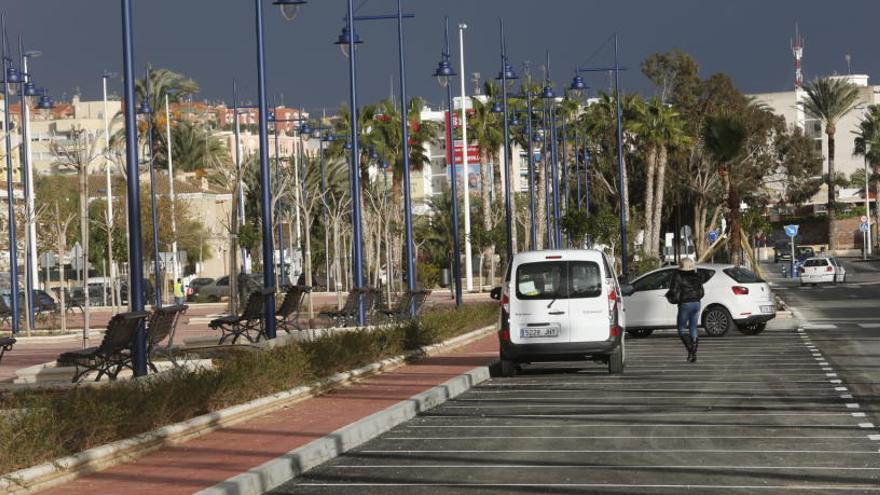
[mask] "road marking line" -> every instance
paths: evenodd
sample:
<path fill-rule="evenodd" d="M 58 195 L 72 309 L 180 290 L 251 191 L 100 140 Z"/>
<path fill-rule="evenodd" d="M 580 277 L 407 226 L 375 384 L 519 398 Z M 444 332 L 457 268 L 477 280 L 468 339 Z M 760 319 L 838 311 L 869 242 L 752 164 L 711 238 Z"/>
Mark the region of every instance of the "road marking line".
<path fill-rule="evenodd" d="M 843 399 L 852 399 L 853 397 L 853 395 L 851 394 L 842 394 L 841 397 Z"/>
<path fill-rule="evenodd" d="M 655 435 L 635 436 L 628 435 L 618 436 L 565 436 L 514 436 L 474 436 L 452 437 L 383 437 L 383 440 L 408 441 L 449 440 L 472 440 L 535 439 L 657 439 L 736 439 L 759 440 L 769 439 L 802 440 L 831 439 L 857 439 L 862 437 L 857 435 L 831 436 L 810 436 L 806 437 L 802 435 L 794 436 L 768 436 L 764 435 L 760 436 L 694 436 L 690 435 L 680 436 L 659 436 Z"/>
<path fill-rule="evenodd" d="M 822 370 L 825 371 L 832 371 L 833 369 L 833 368 L 829 366 L 830 367 L 822 367 Z"/>
<path fill-rule="evenodd" d="M 842 382 L 842 380 L 838 379 L 832 379 L 834 380 L 829 380 L 830 383 L 835 384 L 841 384 Z"/>
<path fill-rule="evenodd" d="M 555 465 L 489 464 L 465 464 L 461 465 L 439 464 L 420 464 L 410 465 L 402 464 L 400 465 L 333 465 L 333 469 L 419 469 L 423 468 L 442 469 L 483 469 L 487 468 L 510 469 L 526 468 L 531 469 L 652 469 L 672 469 L 691 468 L 698 470 L 718 469 L 745 470 L 809 470 L 813 471 L 832 470 L 855 471 L 873 471 L 880 470 L 880 467 L 842 467 L 820 466 L 740 466 L 720 465 L 716 466 L 674 465 L 588 465 L 581 464 Z"/>
<path fill-rule="evenodd" d="M 777 413 L 720 413 L 712 411 L 703 411 L 702 414 L 713 416 L 744 416 L 748 417 L 753 416 L 835 416 L 848 415 L 844 412 L 799 412 Z M 562 418 L 576 418 L 580 417 L 589 418 L 593 418 L 610 415 L 619 416 L 620 414 L 613 413 L 599 414 L 517 414 L 505 413 L 504 417 L 533 418 L 543 418 L 547 419 Z M 693 416 L 695 412 L 682 412 L 652 413 L 634 413 L 626 414 L 627 417 L 642 416 Z M 853 415 L 858 414 L 864 415 L 864 413 L 852 413 Z"/>
<path fill-rule="evenodd" d="M 709 399 L 714 400 L 772 400 L 797 399 L 814 399 L 819 400 L 835 398 L 834 394 L 822 395 L 775 395 L 761 396 L 751 395 L 729 396 L 720 396 L 700 395 L 696 391 L 694 395 L 676 396 L 667 395 L 661 396 L 637 396 L 615 395 L 604 395 L 594 399 L 603 401 L 616 400 L 628 400 L 632 399 L 641 400 L 663 399 L 668 400 L 690 400 L 694 399 L 705 400 Z M 509 401 L 513 402 L 522 401 L 588 401 L 595 398 L 563 397 L 550 396 L 546 397 L 514 397 L 468 398 L 458 398 L 451 402 L 496 402 Z"/>
<path fill-rule="evenodd" d="M 701 424 L 697 425 L 674 423 L 634 424 L 581 423 L 572 425 L 555 425 L 551 424 L 541 425 L 410 425 L 405 428 L 424 429 L 527 429 L 539 428 L 543 429 L 556 428 L 608 428 L 612 427 L 635 428 L 682 428 L 690 430 L 697 428 L 756 428 L 779 429 L 816 428 L 854 428 L 850 423 L 840 424 L 833 423 L 827 424 L 758 424 L 752 423 L 738 424 L 734 423 L 726 424 Z M 874 428 L 873 423 L 859 423 L 858 428 Z"/>
<path fill-rule="evenodd" d="M 836 377 L 838 376 L 837 373 L 826 373 L 825 375 L 828 377 Z"/>
<path fill-rule="evenodd" d="M 830 364 L 826 361 L 824 361 L 819 363 L 820 366 L 827 366 Z"/>
<path fill-rule="evenodd" d="M 862 328 L 865 329 L 873 329 L 880 328 L 880 323 L 858 323 L 857 325 Z"/>
<path fill-rule="evenodd" d="M 869 486 L 832 485 L 808 485 L 802 484 L 780 485 L 744 485 L 652 484 L 595 483 L 480 483 L 476 482 L 470 483 L 464 482 L 450 483 L 381 483 L 348 482 L 344 483 L 297 483 L 296 486 L 309 487 L 431 487 L 462 488 L 469 487 L 492 488 L 533 488 L 538 489 L 553 488 L 626 488 L 663 489 L 698 489 L 729 490 L 733 489 L 742 490 L 765 490 L 780 491 L 784 490 L 813 491 L 839 491 L 880 492 L 880 488 Z"/>
<path fill-rule="evenodd" d="M 848 391 L 847 387 L 843 386 L 839 387 L 834 387 L 835 391 Z"/>
<path fill-rule="evenodd" d="M 874 424 L 872 423 L 859 423 L 858 427 L 865 429 L 869 429 L 874 428 Z"/>
<path fill-rule="evenodd" d="M 873 441 L 880 441 L 880 435 L 868 435 L 868 438 Z"/>
<path fill-rule="evenodd" d="M 853 417 L 864 417 L 867 415 L 863 412 L 853 412 L 855 413 L 851 413 Z"/>
<path fill-rule="evenodd" d="M 852 409 L 859 409 L 860 407 L 861 406 L 857 403 L 847 403 L 846 406 L 847 408 Z"/>
<path fill-rule="evenodd" d="M 805 326 L 805 330 L 823 330 L 838 329 L 837 325 L 833 324 L 811 324 L 807 326 Z"/>
<path fill-rule="evenodd" d="M 869 450 L 748 450 L 726 449 L 602 449 L 544 450 L 539 449 L 517 450 L 499 450 L 495 449 L 483 450 L 468 449 L 465 450 L 358 450 L 357 454 L 386 454 L 390 452 L 397 454 L 457 454 L 472 453 L 483 454 L 526 453 L 530 454 L 535 453 L 603 453 L 607 454 L 626 453 L 728 453 L 732 454 L 741 453 L 750 453 L 757 454 L 761 453 L 774 454 L 866 454 L 877 455 L 877 451 Z"/>

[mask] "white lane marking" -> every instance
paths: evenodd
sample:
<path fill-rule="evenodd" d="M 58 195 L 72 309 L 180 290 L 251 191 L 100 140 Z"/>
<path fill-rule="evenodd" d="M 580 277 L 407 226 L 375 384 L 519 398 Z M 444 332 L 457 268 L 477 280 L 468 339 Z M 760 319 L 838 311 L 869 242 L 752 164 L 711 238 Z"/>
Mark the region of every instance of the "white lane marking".
<path fill-rule="evenodd" d="M 841 384 L 842 382 L 842 380 L 838 379 L 833 379 L 828 381 L 831 383 L 834 384 Z"/>
<path fill-rule="evenodd" d="M 832 371 L 833 369 L 832 367 L 828 366 L 824 367 L 822 367 L 822 370 L 825 371 Z"/>
<path fill-rule="evenodd" d="M 524 436 L 515 435 L 511 436 L 469 436 L 447 437 L 440 436 L 400 437 L 383 437 L 382 440 L 408 441 L 447 440 L 509 440 L 526 439 L 732 439 L 755 440 L 780 439 L 793 440 L 842 439 L 857 439 L 863 437 L 855 435 L 831 436 L 806 436 L 802 435 L 792 436 L 780 436 L 770 435 L 752 436 L 722 435 L 718 436 L 708 435 L 695 436 L 691 435 L 679 436 L 652 435 L 638 436 L 629 435 L 615 436 L 604 435 L 598 436 L 571 436 L 567 435 L 553 436 Z"/>
<path fill-rule="evenodd" d="M 581 403 L 565 404 L 495 404 L 473 405 L 444 405 L 438 406 L 446 410 L 451 410 L 474 409 L 487 410 L 519 408 L 528 409 L 570 409 L 574 410 L 583 409 L 611 409 L 613 410 L 621 408 L 618 404 L 585 404 Z M 685 406 L 690 409 L 696 409 L 708 413 L 715 413 L 714 410 L 709 411 L 705 411 L 706 407 L 703 403 Z M 632 405 L 628 407 L 650 408 L 659 406 L 655 404 L 645 404 L 641 405 Z M 786 410 L 791 407 L 785 404 L 771 408 L 778 410 Z M 859 408 L 858 404 L 847 404 L 848 408 L 855 409 Z M 735 407 L 730 405 L 722 406 L 716 404 L 715 408 L 728 408 Z M 656 413 L 659 415 L 668 413 Z M 701 399 L 699 396 L 694 399 Z M 769 406 L 762 406 L 766 409 Z"/>
<path fill-rule="evenodd" d="M 843 399 L 853 399 L 853 395 L 851 394 L 842 394 L 840 397 Z"/>
<path fill-rule="evenodd" d="M 826 373 L 825 375 L 828 377 L 836 377 L 838 376 L 837 373 Z"/>
<path fill-rule="evenodd" d="M 818 364 L 821 366 L 827 366 L 830 364 L 826 361 L 823 361 Z"/>
<path fill-rule="evenodd" d="M 868 429 L 874 428 L 874 424 L 872 423 L 859 423 L 859 425 L 857 425 L 861 428 Z"/>
<path fill-rule="evenodd" d="M 838 329 L 837 325 L 833 324 L 811 324 L 806 326 L 805 325 L 805 330 L 825 330 Z"/>
<path fill-rule="evenodd" d="M 880 435 L 868 435 L 868 438 L 873 441 L 880 441 Z"/>
<path fill-rule="evenodd" d="M 848 391 L 847 387 L 843 386 L 839 386 L 841 387 L 834 387 L 834 390 L 839 392 Z"/>
<path fill-rule="evenodd" d="M 720 465 L 716 466 L 694 465 L 586 465 L 582 464 L 554 465 L 493 464 L 465 464 L 461 465 L 447 464 L 403 464 L 399 465 L 333 465 L 332 469 L 420 469 L 424 468 L 439 469 L 484 469 L 488 468 L 509 469 L 525 468 L 530 469 L 621 469 L 684 469 L 706 470 L 710 469 L 751 470 L 800 470 L 821 471 L 825 470 L 862 471 L 873 471 L 880 470 L 880 467 L 842 467 L 820 466 L 740 466 Z"/>
<path fill-rule="evenodd" d="M 495 449 L 487 450 L 472 449 L 462 450 L 358 450 L 357 454 L 387 454 L 392 452 L 396 454 L 456 454 L 475 453 L 492 454 L 543 453 L 551 454 L 556 453 L 599 453 L 606 454 L 629 453 L 718 453 L 733 454 L 737 453 L 770 454 L 851 454 L 856 455 L 865 454 L 878 455 L 878 451 L 868 450 L 749 450 L 727 449 L 575 449 L 569 450 L 559 449 L 549 450 L 537 449 L 515 450 L 499 450 Z"/>
<path fill-rule="evenodd" d="M 864 417 L 867 415 L 863 412 L 853 412 L 855 413 L 851 413 L 853 417 Z"/>
<path fill-rule="evenodd" d="M 846 406 L 847 408 L 852 409 L 859 409 L 860 407 L 861 406 L 857 403 L 847 403 Z"/>
<path fill-rule="evenodd" d="M 663 384 L 681 385 L 682 381 L 653 381 L 646 383 L 641 380 L 643 377 L 630 376 L 628 378 L 639 379 L 639 381 L 624 381 L 619 378 L 615 379 L 608 379 L 602 376 L 590 376 L 593 381 L 567 382 L 491 382 L 480 386 L 490 388 L 514 388 L 526 386 L 536 386 L 541 387 L 552 386 L 556 387 L 567 386 L 584 386 L 607 385 L 619 386 L 623 385 L 652 386 Z M 757 384 L 770 385 L 765 381 L 750 380 L 742 381 L 700 380 L 688 380 L 688 384 L 708 383 L 711 384 Z M 799 380 L 797 381 L 787 381 L 785 385 L 800 384 L 813 384 L 828 383 L 824 380 Z M 841 383 L 840 379 L 835 382 Z M 578 390 L 576 387 L 571 390 Z"/>
<path fill-rule="evenodd" d="M 791 423 L 781 424 L 761 424 L 749 423 L 739 424 L 735 423 L 723 424 L 701 424 L 697 425 L 674 423 L 638 424 L 626 423 L 619 424 L 597 423 L 582 423 L 572 425 L 568 424 L 562 425 L 546 424 L 538 425 L 409 425 L 405 428 L 424 429 L 530 429 L 538 428 L 542 429 L 559 428 L 608 428 L 613 427 L 636 428 L 682 428 L 691 431 L 697 428 L 755 428 L 778 429 L 821 428 L 856 428 L 850 423 L 806 424 L 795 424 Z M 858 428 L 873 428 L 873 423 L 859 423 Z"/>
<path fill-rule="evenodd" d="M 848 415 L 844 412 L 793 412 L 771 413 L 721 413 L 713 411 L 702 411 L 701 414 L 715 416 L 744 416 L 748 417 L 755 416 L 835 416 Z M 592 414 L 517 414 L 505 413 L 505 417 L 538 418 L 552 419 L 559 418 L 592 418 L 611 415 L 616 416 L 622 416 L 618 413 Z M 695 412 L 677 412 L 655 413 L 649 412 L 647 413 L 631 413 L 625 414 L 626 417 L 643 416 L 693 416 Z M 864 415 L 864 413 L 852 413 L 853 415 L 858 414 Z"/>
<path fill-rule="evenodd" d="M 857 325 L 862 328 L 865 329 L 873 329 L 880 328 L 880 323 L 858 323 Z"/>
<path fill-rule="evenodd" d="M 607 401 L 612 400 L 650 400 L 654 399 L 687 400 L 697 399 L 702 400 L 710 399 L 715 400 L 769 400 L 792 399 L 814 399 L 821 400 L 837 397 L 833 394 L 821 395 L 769 395 L 765 396 L 753 395 L 745 395 L 733 396 L 721 395 L 717 396 L 699 395 L 701 392 L 695 391 L 695 395 L 675 396 L 657 396 L 653 395 L 647 396 L 605 395 L 594 398 L 597 400 Z M 538 397 L 520 397 L 515 396 L 511 397 L 471 398 L 454 399 L 454 402 L 497 402 L 508 401 L 512 402 L 521 401 L 541 401 L 545 400 L 556 401 L 588 401 L 594 399 L 590 397 L 560 397 L 556 396 Z"/>
<path fill-rule="evenodd" d="M 312 487 L 426 487 L 449 488 L 491 488 L 506 489 L 511 488 L 530 489 L 561 488 L 624 488 L 696 490 L 708 489 L 719 490 L 757 490 L 788 491 L 792 490 L 803 491 L 837 491 L 880 492 L 880 488 L 871 486 L 829 485 L 807 484 L 773 485 L 727 485 L 691 484 L 634 484 L 612 483 L 483 483 L 476 482 L 470 483 L 465 482 L 445 483 L 405 483 L 299 483 L 295 486 Z"/>

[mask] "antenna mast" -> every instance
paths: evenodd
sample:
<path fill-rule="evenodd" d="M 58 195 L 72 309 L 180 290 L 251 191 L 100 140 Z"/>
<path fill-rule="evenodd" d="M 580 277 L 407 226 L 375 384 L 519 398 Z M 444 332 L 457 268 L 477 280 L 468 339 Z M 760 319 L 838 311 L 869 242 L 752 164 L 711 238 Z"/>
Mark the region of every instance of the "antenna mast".
<path fill-rule="evenodd" d="M 795 97 L 796 117 L 795 122 L 798 128 L 803 131 L 805 128 L 805 114 L 803 104 L 804 93 L 803 88 L 803 79 L 802 62 L 804 47 L 804 42 L 799 33 L 798 23 L 795 23 L 795 37 L 791 42 L 791 48 L 795 61 Z"/>

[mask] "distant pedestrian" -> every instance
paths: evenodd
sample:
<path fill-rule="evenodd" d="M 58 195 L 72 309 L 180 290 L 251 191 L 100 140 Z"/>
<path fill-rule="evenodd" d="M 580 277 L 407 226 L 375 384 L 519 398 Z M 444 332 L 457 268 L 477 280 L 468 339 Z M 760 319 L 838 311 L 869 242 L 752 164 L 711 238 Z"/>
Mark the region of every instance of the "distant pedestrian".
<path fill-rule="evenodd" d="M 697 327 L 701 308 L 700 302 L 704 295 L 703 282 L 702 277 L 696 269 L 694 261 L 688 258 L 681 260 L 679 268 L 673 276 L 666 297 L 669 302 L 678 306 L 677 323 L 678 333 L 688 352 L 687 361 L 692 363 L 697 361 L 698 337 Z"/>
<path fill-rule="evenodd" d="M 185 296 L 183 283 L 181 278 L 178 278 L 174 284 L 173 293 L 176 305 L 182 305 L 184 302 Z"/>

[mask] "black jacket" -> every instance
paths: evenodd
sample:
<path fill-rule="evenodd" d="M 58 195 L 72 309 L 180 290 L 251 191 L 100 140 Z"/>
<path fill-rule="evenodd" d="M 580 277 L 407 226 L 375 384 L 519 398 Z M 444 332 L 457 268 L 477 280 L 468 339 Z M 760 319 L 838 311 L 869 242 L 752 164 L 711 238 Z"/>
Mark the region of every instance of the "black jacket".
<path fill-rule="evenodd" d="M 670 286 L 670 292 L 677 295 L 676 299 L 678 304 L 690 302 L 696 302 L 701 300 L 704 294 L 702 276 L 696 271 L 685 271 L 677 270 L 673 276 Z"/>

